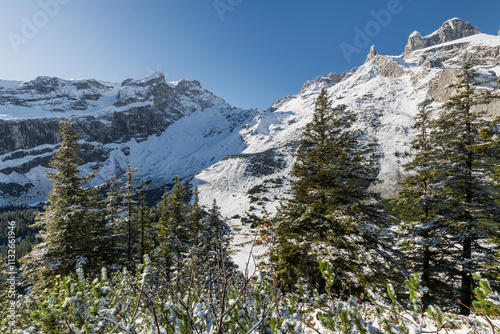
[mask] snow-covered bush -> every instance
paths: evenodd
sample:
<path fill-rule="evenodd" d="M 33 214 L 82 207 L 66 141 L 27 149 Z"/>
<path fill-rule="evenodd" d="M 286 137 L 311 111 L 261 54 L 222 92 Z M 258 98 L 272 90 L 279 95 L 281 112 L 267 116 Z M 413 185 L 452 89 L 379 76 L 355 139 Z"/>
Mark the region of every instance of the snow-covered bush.
<path fill-rule="evenodd" d="M 147 256 L 135 274 L 126 271 L 117 272 L 108 277 L 107 270 L 102 270 L 100 276 L 91 281 L 85 278 L 82 269 L 70 277 L 57 277 L 51 290 L 47 289 L 38 295 L 28 295 L 18 301 L 18 320 L 16 329 L 0 328 L 1 333 L 86 333 L 90 334 L 119 333 L 146 333 L 159 334 L 182 333 L 254 333 L 431 333 L 471 332 L 484 333 L 494 333 L 500 325 L 500 306 L 498 294 L 492 290 L 487 280 L 476 275 L 479 285 L 475 292 L 474 313 L 467 317 L 445 312 L 434 306 L 423 309 L 421 299 L 427 288 L 419 286 L 419 278 L 412 274 L 405 282 L 409 299 L 404 301 L 398 299 L 391 284 L 387 289 L 388 298 L 384 299 L 367 289 L 367 293 L 359 296 L 347 295 L 335 296 L 332 290 L 335 278 L 330 263 L 321 262 L 321 271 L 326 283 L 325 294 L 320 294 L 314 290 L 310 290 L 302 280 L 298 281 L 294 293 L 283 293 L 279 287 L 280 278 L 272 273 L 261 273 L 255 277 L 245 278 L 241 275 L 222 276 L 215 285 L 205 279 L 189 279 L 179 285 L 161 281 L 161 275 L 150 266 Z"/>

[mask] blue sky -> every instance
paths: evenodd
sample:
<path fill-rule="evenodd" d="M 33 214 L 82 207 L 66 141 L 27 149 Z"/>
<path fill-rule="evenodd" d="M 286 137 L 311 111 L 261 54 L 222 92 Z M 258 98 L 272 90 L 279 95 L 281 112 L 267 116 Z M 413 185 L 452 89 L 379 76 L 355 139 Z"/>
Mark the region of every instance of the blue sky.
<path fill-rule="evenodd" d="M 357 0 L 353 1 L 299 0 L 59 0 L 0 0 L 0 79 L 30 80 L 41 74 L 66 78 L 95 78 L 111 81 L 142 77 L 155 70 L 163 70 L 168 81 L 187 78 L 199 80 L 206 89 L 210 90 L 234 106 L 266 109 L 275 101 L 287 95 L 297 93 L 305 81 L 330 72 L 341 72 L 362 64 L 372 43 L 381 54 L 401 55 L 411 31 L 417 30 L 426 35 L 439 28 L 447 19 L 458 17 L 471 22 L 485 33 L 496 34 L 500 28 L 500 1 L 396 0 Z M 364 39 L 358 36 L 360 31 L 367 35 Z"/>

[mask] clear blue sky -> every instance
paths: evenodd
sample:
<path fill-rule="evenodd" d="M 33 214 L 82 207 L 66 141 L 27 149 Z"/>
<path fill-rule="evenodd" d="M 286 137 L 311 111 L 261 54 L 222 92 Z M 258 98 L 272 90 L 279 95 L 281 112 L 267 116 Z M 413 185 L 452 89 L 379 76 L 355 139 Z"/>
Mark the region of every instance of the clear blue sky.
<path fill-rule="evenodd" d="M 402 0 L 360 0 L 354 1 L 300 0 L 25 0 L 0 0 L 0 79 L 30 80 L 41 74 L 66 78 L 96 78 L 111 81 L 121 81 L 129 77 L 140 78 L 157 69 L 164 71 L 168 82 L 185 78 L 199 80 L 205 88 L 220 96 L 234 106 L 249 108 L 254 107 L 266 109 L 277 99 L 298 92 L 305 81 L 330 72 L 339 73 L 363 63 L 371 44 L 375 45 L 380 54 L 401 55 L 410 32 L 417 30 L 426 35 L 439 28 L 447 19 L 458 17 L 471 22 L 485 33 L 496 34 L 500 28 L 500 1 Z M 356 31 L 366 32 L 367 26 L 371 35 L 365 40 L 356 40 Z M 382 10 L 389 12 L 391 17 L 381 15 L 379 24 L 373 14 Z M 341 50 L 352 45 L 348 56 Z"/>

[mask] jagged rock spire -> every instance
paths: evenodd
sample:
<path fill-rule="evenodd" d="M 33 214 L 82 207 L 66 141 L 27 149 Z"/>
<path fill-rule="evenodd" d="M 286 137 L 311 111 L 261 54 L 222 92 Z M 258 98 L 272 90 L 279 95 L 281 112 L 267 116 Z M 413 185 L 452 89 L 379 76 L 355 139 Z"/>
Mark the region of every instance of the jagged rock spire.
<path fill-rule="evenodd" d="M 375 47 L 376 46 L 372 45 L 365 61 L 366 64 L 368 62 L 377 56 L 379 55 L 379 54 L 375 48 Z"/>

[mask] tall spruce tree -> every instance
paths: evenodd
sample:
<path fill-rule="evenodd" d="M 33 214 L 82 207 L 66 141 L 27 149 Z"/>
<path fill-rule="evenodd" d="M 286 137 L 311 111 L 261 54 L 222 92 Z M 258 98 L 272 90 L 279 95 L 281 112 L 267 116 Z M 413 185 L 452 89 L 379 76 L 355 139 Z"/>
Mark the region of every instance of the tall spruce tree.
<path fill-rule="evenodd" d="M 204 262 L 202 267 L 208 276 L 208 282 L 210 290 L 212 290 L 223 284 L 222 280 L 226 277 L 230 277 L 234 272 L 235 266 L 231 260 L 229 254 L 229 247 L 231 239 L 231 229 L 221 214 L 215 199 L 204 220 L 204 228 L 200 236 L 203 246 L 201 260 Z"/>
<path fill-rule="evenodd" d="M 203 222 L 203 230 L 200 236 L 203 244 L 205 259 L 210 267 L 222 267 L 222 262 L 225 261 L 224 266 L 229 271 L 231 266 L 229 260 L 229 255 L 228 251 L 231 238 L 231 231 L 229 226 L 221 214 L 215 198 Z"/>
<path fill-rule="evenodd" d="M 411 145 L 414 155 L 413 159 L 403 166 L 410 174 L 400 183 L 403 189 L 393 201 L 400 216 L 404 221 L 401 237 L 407 263 L 411 270 L 421 274 L 423 286 L 430 288 L 423 296 L 424 308 L 432 302 L 431 297 L 436 301 L 440 300 L 444 303 L 451 301 L 452 281 L 445 279 L 453 265 L 453 260 L 449 260 L 454 258 L 455 246 L 448 238 L 449 230 L 445 223 L 438 214 L 440 205 L 444 205 L 445 198 L 438 192 L 440 178 L 439 169 L 434 158 L 435 150 L 433 138 L 432 109 L 424 108 L 419 111 L 415 119 L 415 123 L 412 128 L 416 130 L 416 136 Z M 429 290 L 433 295 L 429 296 Z"/>
<path fill-rule="evenodd" d="M 446 205 L 442 206 L 439 213 L 447 222 L 453 232 L 454 241 L 461 246 L 460 253 L 456 254 L 457 268 L 460 272 L 460 285 L 459 294 L 461 314 L 468 315 L 470 311 L 473 294 L 473 281 L 472 274 L 476 271 L 483 271 L 485 265 L 491 266 L 499 263 L 495 259 L 495 248 L 488 241 L 498 230 L 498 223 L 500 223 L 500 212 L 497 204 L 494 200 L 492 176 L 494 171 L 494 166 L 489 157 L 490 144 L 491 138 L 483 135 L 491 129 L 491 123 L 484 118 L 485 114 L 479 107 L 485 101 L 478 87 L 481 83 L 472 63 L 468 62 L 462 67 L 456 83 L 451 86 L 457 91 L 444 105 L 441 116 L 436 123 L 435 141 L 436 149 L 435 159 L 442 174 L 440 183 L 442 195 L 446 197 Z"/>
<path fill-rule="evenodd" d="M 191 207 L 191 211 L 189 217 L 189 230 L 191 231 L 190 240 L 190 245 L 195 245 L 199 243 L 200 235 L 203 230 L 203 221 L 202 223 L 203 215 L 203 210 L 199 203 L 199 191 L 197 186 L 195 186 L 193 194 L 193 203 Z"/>
<path fill-rule="evenodd" d="M 124 250 L 122 242 L 123 234 L 122 235 L 123 215 L 123 208 L 121 204 L 121 192 L 119 187 L 117 186 L 121 181 L 115 177 L 114 173 L 112 172 L 109 177 L 108 188 L 105 204 L 105 221 L 106 237 L 108 240 L 108 258 L 106 262 L 112 268 L 119 268 L 122 264 L 121 259 L 126 251 Z"/>
<path fill-rule="evenodd" d="M 76 268 L 84 268 L 87 273 L 92 273 L 99 264 L 99 249 L 102 231 L 100 223 L 103 219 L 102 212 L 99 202 L 98 189 L 89 187 L 88 183 L 95 177 L 95 173 L 82 176 L 79 166 L 83 161 L 77 156 L 80 148 L 77 134 L 71 121 L 60 122 L 61 144 L 49 164 L 56 171 L 47 173 L 47 177 L 53 185 L 48 197 L 48 204 L 43 212 L 37 216 L 37 225 L 42 227 L 40 234 L 42 241 L 24 260 L 25 274 L 37 288 L 48 286 L 56 275 L 67 275 L 73 273 Z"/>
<path fill-rule="evenodd" d="M 138 231 L 138 217 L 137 194 L 134 185 L 134 175 L 138 169 L 134 167 L 133 169 L 130 164 L 127 167 L 125 175 L 126 182 L 122 187 L 122 198 L 125 247 L 127 251 L 126 256 L 126 263 L 128 268 L 131 269 L 135 267 L 135 263 L 140 263 L 141 260 L 138 257 L 139 251 L 138 238 L 139 240 Z"/>
<path fill-rule="evenodd" d="M 374 147 L 363 142 L 362 133 L 352 128 L 356 116 L 348 111 L 344 105 L 333 107 L 326 91 L 322 90 L 317 100 L 312 122 L 307 125 L 300 141 L 292 174 L 295 178 L 292 182 L 293 198 L 282 206 L 278 213 L 274 227 L 277 239 L 274 258 L 274 262 L 285 277 L 291 277 L 292 282 L 299 276 L 306 277 L 313 284 L 319 286 L 323 284 L 319 270 L 319 259 L 330 260 L 339 283 L 351 283 L 359 288 L 369 280 L 383 279 L 389 266 L 383 266 L 389 258 L 383 237 L 379 233 L 379 227 L 385 223 L 385 217 L 379 207 L 374 204 L 378 198 L 377 194 L 369 191 L 369 185 L 376 181 L 377 165 Z"/>
<path fill-rule="evenodd" d="M 151 255 L 154 246 L 152 235 L 152 225 L 151 220 L 149 216 L 149 209 L 146 203 L 146 182 L 143 180 L 141 180 L 141 187 L 139 192 L 138 224 L 140 236 L 139 238 L 140 258 L 142 262 L 142 260 L 146 254 Z"/>
<path fill-rule="evenodd" d="M 183 259 L 189 246 L 189 230 L 187 224 L 187 216 L 185 210 L 186 208 L 184 200 L 186 193 L 185 188 L 178 175 L 175 178 L 175 183 L 171 194 L 164 193 L 162 204 L 162 211 L 160 219 L 158 223 L 160 228 L 157 237 L 159 244 L 159 251 L 158 262 L 165 270 L 168 281 L 172 278 L 172 271 L 178 272 L 182 264 Z"/>

